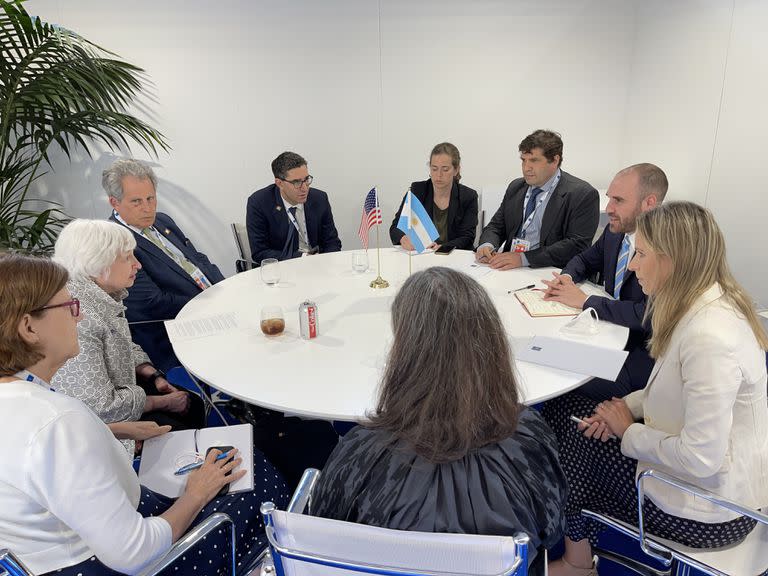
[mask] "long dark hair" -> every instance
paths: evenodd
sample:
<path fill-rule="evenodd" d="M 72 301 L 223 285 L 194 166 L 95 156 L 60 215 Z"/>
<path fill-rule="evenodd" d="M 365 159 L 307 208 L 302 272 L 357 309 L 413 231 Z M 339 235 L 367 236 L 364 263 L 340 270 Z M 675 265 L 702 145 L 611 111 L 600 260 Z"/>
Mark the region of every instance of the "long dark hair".
<path fill-rule="evenodd" d="M 511 436 L 516 429 L 520 405 L 511 352 L 504 328 L 496 309 L 488 294 L 475 280 L 464 274 L 444 267 L 434 267 L 414 274 L 407 280 L 394 300 L 392 311 L 394 342 L 388 358 L 376 412 L 365 426 L 389 431 L 395 439 L 404 441 L 418 454 L 432 462 L 447 462 L 460 458 L 473 449 Z"/>

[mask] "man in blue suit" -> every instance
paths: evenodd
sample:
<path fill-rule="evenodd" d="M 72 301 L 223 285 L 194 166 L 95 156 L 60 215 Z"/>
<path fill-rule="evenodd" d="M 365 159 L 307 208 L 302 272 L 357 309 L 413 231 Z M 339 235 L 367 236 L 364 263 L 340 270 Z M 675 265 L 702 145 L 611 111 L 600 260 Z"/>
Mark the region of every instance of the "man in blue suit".
<path fill-rule="evenodd" d="M 663 171 L 653 164 L 643 163 L 624 168 L 615 176 L 607 191 L 609 200 L 606 211 L 611 221 L 595 244 L 570 260 L 560 273 L 551 281 L 544 281 L 549 286 L 545 298 L 583 309 L 594 308 L 600 319 L 628 327 L 630 331 L 626 350 L 630 353 L 615 382 L 595 378 L 580 388 L 579 392 L 596 400 L 602 400 L 623 396 L 635 390 L 644 388 L 653 366 L 653 360 L 649 357 L 645 344 L 649 337 L 649 324 L 644 322 L 646 298 L 634 273 L 627 268 L 635 252 L 634 243 L 636 219 L 641 213 L 651 209 L 662 202 L 668 189 L 668 181 Z M 604 280 L 605 290 L 616 299 L 586 295 L 576 284 L 599 273 Z"/>
<path fill-rule="evenodd" d="M 133 340 L 143 348 L 157 368 L 166 370 L 179 364 L 169 341 L 163 321 L 174 318 L 186 303 L 208 287 L 224 279 L 217 266 L 211 263 L 206 255 L 198 251 L 169 215 L 157 212 L 156 186 L 157 178 L 150 167 L 133 159 L 120 159 L 103 172 L 102 183 L 113 209 L 110 219 L 125 226 L 133 232 L 137 245 L 134 253 L 142 266 L 124 302 Z"/>
<path fill-rule="evenodd" d="M 309 173 L 306 160 L 294 152 L 283 152 L 270 165 L 276 182 L 253 193 L 247 201 L 246 224 L 253 262 L 260 263 L 264 258 L 289 259 L 311 254 L 340 251 L 341 244 L 334 222 L 327 194 L 319 189 L 310 188 L 313 178 Z"/>

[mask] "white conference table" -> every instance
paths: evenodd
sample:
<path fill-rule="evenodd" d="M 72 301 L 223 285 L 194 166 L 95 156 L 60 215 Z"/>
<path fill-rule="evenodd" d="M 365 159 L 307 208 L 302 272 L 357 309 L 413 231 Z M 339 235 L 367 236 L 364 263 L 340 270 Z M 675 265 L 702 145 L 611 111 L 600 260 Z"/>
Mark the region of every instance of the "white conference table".
<path fill-rule="evenodd" d="M 390 288 L 375 290 L 368 285 L 376 276 L 376 250 L 369 250 L 369 270 L 362 273 L 352 271 L 352 251 L 317 255 L 279 262 L 281 279 L 277 286 L 265 286 L 257 269 L 235 275 L 203 292 L 184 307 L 177 317 L 181 322 L 226 314 L 235 314 L 236 328 L 197 338 L 170 337 L 174 350 L 185 368 L 197 377 L 232 396 L 268 408 L 305 416 L 352 421 L 364 419 L 375 407 L 378 385 L 392 336 L 390 310 L 392 301 L 409 274 L 409 255 L 397 248 L 381 249 L 381 276 L 390 282 Z M 489 271 L 477 280 L 487 289 L 496 305 L 514 349 L 526 344 L 534 335 L 565 337 L 558 330 L 570 317 L 531 318 L 509 291 L 551 277 L 551 269 L 519 269 L 503 272 L 482 268 Z M 524 402 L 532 404 L 563 394 L 588 380 L 588 376 L 520 361 L 517 366 Z M 471 251 L 454 250 L 450 255 L 421 254 L 412 257 L 412 272 L 439 265 L 467 272 L 477 272 L 481 269 L 471 267 L 475 257 Z M 319 337 L 305 341 L 299 337 L 298 307 L 305 298 L 318 304 Z M 628 329 L 601 321 L 598 334 L 591 337 L 590 344 L 621 350 L 627 341 Z M 286 327 L 282 335 L 267 337 L 260 330 L 261 307 L 275 304 L 283 309 Z"/>

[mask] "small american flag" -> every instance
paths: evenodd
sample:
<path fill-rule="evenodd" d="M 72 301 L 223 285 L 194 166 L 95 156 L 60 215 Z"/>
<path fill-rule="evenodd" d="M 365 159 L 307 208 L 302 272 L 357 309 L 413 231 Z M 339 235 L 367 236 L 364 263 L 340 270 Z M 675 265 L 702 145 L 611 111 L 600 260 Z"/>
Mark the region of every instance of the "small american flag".
<path fill-rule="evenodd" d="M 382 217 L 381 210 L 378 204 L 378 200 L 376 188 L 374 186 L 367 194 L 365 198 L 360 225 L 358 233 L 364 248 L 368 249 L 368 234 L 371 227 L 382 222 Z"/>

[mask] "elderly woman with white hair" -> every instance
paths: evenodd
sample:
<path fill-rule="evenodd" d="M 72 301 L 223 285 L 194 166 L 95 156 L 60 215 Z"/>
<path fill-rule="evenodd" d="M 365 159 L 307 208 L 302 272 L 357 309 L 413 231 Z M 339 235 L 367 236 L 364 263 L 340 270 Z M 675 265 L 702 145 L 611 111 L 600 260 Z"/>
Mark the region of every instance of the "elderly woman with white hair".
<path fill-rule="evenodd" d="M 123 301 L 141 266 L 132 253 L 137 243 L 128 229 L 109 221 L 80 219 L 72 222 L 63 229 L 56 243 L 54 259 L 68 270 L 70 277 L 67 286 L 73 298 L 78 300 L 85 317 L 78 326 L 79 354 L 65 363 L 51 383 L 56 390 L 79 399 L 98 415 L 126 445 L 126 449 L 133 450 L 133 441 L 140 441 L 169 429 L 201 428 L 205 425 L 204 405 L 199 397 L 176 389 L 165 379 L 165 375 L 154 367 L 140 346 L 132 342 Z"/>

